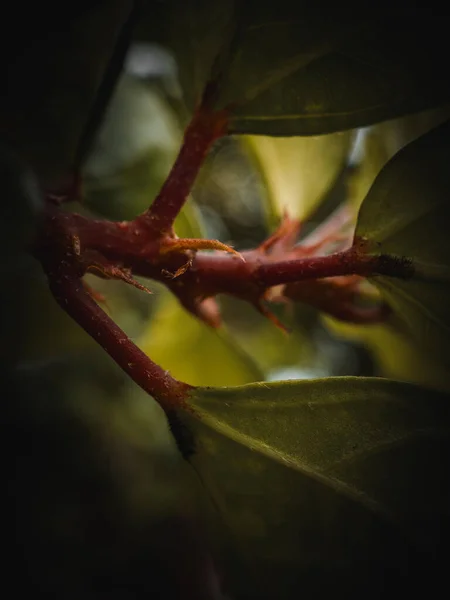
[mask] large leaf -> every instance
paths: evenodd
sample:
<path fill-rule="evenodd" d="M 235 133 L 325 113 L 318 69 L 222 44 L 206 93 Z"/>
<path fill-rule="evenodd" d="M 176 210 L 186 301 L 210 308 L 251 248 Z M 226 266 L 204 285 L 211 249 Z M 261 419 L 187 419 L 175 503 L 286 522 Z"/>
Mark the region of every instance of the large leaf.
<path fill-rule="evenodd" d="M 180 68 L 180 77 L 189 108 L 195 108 L 208 79 L 219 79 L 216 100 L 216 107 L 231 107 L 231 132 L 287 136 L 326 133 L 361 126 L 444 103 L 450 96 L 450 89 L 442 70 L 445 66 L 447 25 L 445 21 L 424 9 L 420 14 L 409 13 L 371 14 L 365 9 L 355 12 L 355 7 L 341 4 L 335 9 L 324 3 L 295 3 L 285 0 L 280 2 L 248 0 L 244 3 L 223 0 L 216 2 L 198 0 L 187 4 L 179 0 L 173 0 L 165 4 L 169 25 L 166 44 L 175 52 Z M 427 44 L 420 44 L 416 40 L 427 38 Z"/>
<path fill-rule="evenodd" d="M 247 136 L 246 141 L 250 152 L 256 159 L 267 188 L 269 221 L 276 224 L 285 213 L 294 218 L 304 219 L 315 209 L 334 182 L 346 162 L 352 136 L 349 132 L 308 138 L 300 137 L 278 138 L 263 136 Z"/>
<path fill-rule="evenodd" d="M 252 591 L 257 598 L 299 598 L 299 589 L 308 597 L 322 597 L 325 592 L 336 591 L 344 593 L 368 588 L 363 597 L 378 597 L 387 582 L 382 578 L 393 568 L 388 584 L 414 584 L 427 567 L 427 553 L 436 560 L 446 544 L 450 513 L 450 481 L 448 475 L 450 463 L 450 405 L 448 396 L 416 386 L 380 379 L 348 378 L 330 378 L 325 380 L 248 385 L 237 388 L 198 388 L 189 397 L 187 411 L 179 411 L 172 424 L 181 448 L 207 488 L 231 533 L 235 556 L 242 558 L 240 566 L 232 564 L 231 571 L 235 577 L 230 592 L 239 599 Z M 414 574 L 413 567 L 420 556 L 422 572 Z"/>
<path fill-rule="evenodd" d="M 9 39 L 9 45 L 1 55 L 3 91 L 0 104 L 0 132 L 33 166 L 42 182 L 49 187 L 59 185 L 73 165 L 78 146 L 121 29 L 131 10 L 133 0 L 117 0 L 106 2 L 97 0 L 92 2 L 67 2 L 67 11 L 61 11 L 47 1 L 39 4 L 39 9 L 32 9 L 28 15 L 28 6 L 21 8 L 20 21 L 24 21 L 24 38 L 13 29 L 13 37 L 18 40 L 15 45 Z M 37 11 L 36 19 L 33 23 L 33 14 Z"/>
<path fill-rule="evenodd" d="M 356 235 L 368 241 L 368 252 L 372 254 L 386 254 L 409 259 L 415 271 L 414 277 L 407 280 L 392 277 L 378 276 L 371 278 L 394 309 L 401 324 L 424 347 L 445 359 L 450 335 L 450 313 L 448 309 L 450 298 L 450 238 L 448 234 L 450 223 L 448 204 L 450 193 L 450 120 L 401 149 L 381 171 L 363 202 L 359 214 Z"/>

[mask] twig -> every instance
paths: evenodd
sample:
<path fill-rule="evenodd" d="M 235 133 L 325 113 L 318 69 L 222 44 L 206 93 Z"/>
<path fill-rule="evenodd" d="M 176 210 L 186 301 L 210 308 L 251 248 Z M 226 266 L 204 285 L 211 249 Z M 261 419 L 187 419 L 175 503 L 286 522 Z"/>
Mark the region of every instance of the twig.
<path fill-rule="evenodd" d="M 48 277 L 50 289 L 59 305 L 94 339 L 137 384 L 156 399 L 166 413 L 170 413 L 173 409 L 184 404 L 184 400 L 192 386 L 178 381 L 144 354 L 99 306 L 86 290 L 78 276 L 68 265 L 63 263 L 55 264 L 50 260 L 44 258 L 42 262 Z"/>

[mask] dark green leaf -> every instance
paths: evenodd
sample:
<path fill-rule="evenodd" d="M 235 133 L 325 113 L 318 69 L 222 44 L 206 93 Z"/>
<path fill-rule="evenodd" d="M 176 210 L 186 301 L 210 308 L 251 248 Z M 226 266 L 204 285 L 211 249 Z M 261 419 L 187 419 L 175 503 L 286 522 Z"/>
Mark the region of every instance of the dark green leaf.
<path fill-rule="evenodd" d="M 369 242 L 368 252 L 374 254 L 387 254 L 410 259 L 415 270 L 414 278 L 407 280 L 381 276 L 372 278 L 396 312 L 402 324 L 422 345 L 442 358 L 446 359 L 450 333 L 450 314 L 448 310 L 450 299 L 450 222 L 448 205 L 450 194 L 450 120 L 401 149 L 382 170 L 369 191 L 360 209 L 356 231 L 356 235 Z"/>
<path fill-rule="evenodd" d="M 5 89 L 0 101 L 0 132 L 30 163 L 46 186 L 58 186 L 72 167 L 80 140 L 121 28 L 128 16 L 132 5 L 132 0 L 118 0 L 114 2 L 92 2 L 88 10 L 84 4 L 82 10 L 72 7 L 65 18 L 56 11 L 61 20 L 58 27 L 45 27 L 24 40 L 19 36 L 17 42 L 20 49 L 8 48 L 2 56 L 3 78 Z M 22 20 L 27 21 L 27 12 L 24 6 Z"/>
<path fill-rule="evenodd" d="M 249 0 L 244 3 L 222 0 L 218 2 L 199 0 L 187 4 L 179 0 L 167 2 L 167 17 L 170 22 L 167 44 L 174 50 L 180 69 L 180 76 L 187 103 L 192 110 L 198 102 L 208 79 L 218 79 L 216 102 L 218 108 L 229 106 L 231 111 L 231 132 L 286 136 L 320 134 L 357 127 L 445 103 L 450 97 L 450 87 L 443 73 L 446 65 L 447 23 L 430 10 L 397 14 L 370 14 L 366 9 L 355 13 L 354 8 L 340 4 L 337 10 L 324 3 L 304 4 L 283 0 L 276 2 Z"/>
<path fill-rule="evenodd" d="M 450 463 L 450 406 L 448 396 L 416 386 L 380 379 L 348 378 L 331 378 L 324 380 L 249 385 L 237 388 L 198 388 L 188 401 L 190 411 L 179 413 L 177 417 L 186 428 L 184 440 L 191 438 L 190 445 L 182 447 L 213 499 L 230 531 L 236 553 L 242 558 L 241 571 L 234 564 L 235 586 L 252 590 L 258 598 L 299 598 L 299 588 L 309 597 L 321 597 L 326 591 L 355 592 L 361 584 L 370 585 L 367 597 L 380 597 L 384 582 L 382 573 L 394 568 L 398 584 L 405 584 L 407 576 L 414 580 L 414 570 L 407 574 L 421 552 L 438 553 L 450 515 L 450 489 L 448 475 Z M 248 581 L 253 568 L 255 579 Z"/>

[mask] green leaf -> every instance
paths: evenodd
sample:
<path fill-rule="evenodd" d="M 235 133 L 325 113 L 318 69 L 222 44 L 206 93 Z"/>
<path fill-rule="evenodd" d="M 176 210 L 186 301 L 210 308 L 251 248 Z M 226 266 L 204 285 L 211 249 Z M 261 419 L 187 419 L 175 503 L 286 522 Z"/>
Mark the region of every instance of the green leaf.
<path fill-rule="evenodd" d="M 446 361 L 450 332 L 450 315 L 448 309 L 450 298 L 450 248 L 448 199 L 450 195 L 450 171 L 449 167 L 450 139 L 450 120 L 401 149 L 383 168 L 368 193 L 360 209 L 355 235 L 369 242 L 367 252 L 371 254 L 387 254 L 410 259 L 415 270 L 414 278 L 406 280 L 392 277 L 376 276 L 371 279 L 394 309 L 401 325 L 424 347 Z"/>
<path fill-rule="evenodd" d="M 181 143 L 181 132 L 176 121 L 175 114 L 154 90 L 128 75 L 124 74 L 119 81 L 113 98 L 108 108 L 102 126 L 84 170 L 84 205 L 107 218 L 115 220 L 131 220 L 150 206 L 166 179 L 174 162 Z M 188 201 L 176 219 L 175 228 L 178 237 L 203 237 L 200 213 L 192 201 Z"/>
<path fill-rule="evenodd" d="M 181 132 L 177 124 L 175 115 L 157 92 L 126 74 L 120 79 L 88 161 L 84 170 L 85 182 L 85 203 L 88 207 L 109 218 L 120 220 L 130 220 L 148 208 L 162 186 L 175 159 L 181 143 Z"/>
<path fill-rule="evenodd" d="M 152 360 L 171 372 L 175 377 L 192 385 L 238 385 L 262 379 L 263 375 L 256 363 L 231 339 L 225 331 L 213 329 L 186 311 L 179 303 L 177 299 L 168 293 L 163 293 L 157 310 L 138 343 L 142 350 L 148 354 Z"/>
<path fill-rule="evenodd" d="M 53 187 L 61 184 L 73 165 L 78 146 L 91 109 L 121 28 L 129 14 L 132 3 L 128 0 L 118 0 L 114 2 L 92 2 L 87 9 L 77 7 L 70 1 L 67 14 L 56 12 L 60 20 L 56 29 L 52 12 L 47 4 L 48 20 L 40 25 L 23 44 L 18 43 L 19 51 L 12 44 L 2 56 L 2 70 L 7 92 L 1 95 L 0 108 L 0 132 L 27 160 L 35 170 L 39 178 L 46 186 Z M 24 6 L 22 19 L 27 21 L 27 12 Z"/>
<path fill-rule="evenodd" d="M 323 314 L 320 320 L 336 335 L 362 343 L 369 348 L 376 365 L 376 371 L 380 376 L 450 390 L 450 384 L 447 366 L 437 362 L 431 353 L 402 332 L 395 323 L 395 319 L 370 327 L 345 323 Z M 358 134 L 360 138 L 355 144 L 359 151 L 353 155 L 353 166 L 348 187 L 347 198 L 356 213 L 379 172 L 392 156 L 404 146 L 448 119 L 450 115 L 449 107 L 442 109 L 436 109 L 385 122 Z"/>
<path fill-rule="evenodd" d="M 361 126 L 443 104 L 450 98 L 450 90 L 445 78 L 447 26 L 441 18 L 430 13 L 373 14 L 340 4 L 336 11 L 321 3 L 306 5 L 285 0 L 276 2 L 249 0 L 244 3 L 223 0 L 213 3 L 202 0 L 186 3 L 178 0 L 166 3 L 169 24 L 166 43 L 174 52 L 179 64 L 181 82 L 188 106 L 192 109 L 197 105 L 208 80 L 217 80 L 216 108 L 230 107 L 230 132 L 284 136 L 328 133 Z M 427 43 L 417 43 L 426 37 Z"/>
<path fill-rule="evenodd" d="M 270 222 L 278 223 L 284 214 L 303 220 L 315 209 L 334 182 L 345 164 L 349 151 L 352 135 L 348 132 L 326 136 L 277 138 L 264 136 L 245 136 L 246 146 L 257 162 L 268 193 L 268 210 Z"/>
<path fill-rule="evenodd" d="M 387 380 L 349 377 L 273 384 L 262 383 L 233 388 L 196 388 L 188 400 L 188 410 L 178 412 L 172 425 L 181 447 L 209 492 L 231 532 L 233 581 L 229 593 L 244 590 L 265 598 L 298 598 L 299 585 L 307 597 L 319 597 L 337 586 L 340 593 L 370 582 L 380 593 L 385 581 L 381 573 L 391 568 L 405 584 L 405 566 L 411 567 L 421 552 L 437 552 L 449 523 L 450 489 L 448 480 L 450 429 L 450 405 L 448 396 L 416 386 Z M 422 555 L 422 569 L 427 565 Z"/>

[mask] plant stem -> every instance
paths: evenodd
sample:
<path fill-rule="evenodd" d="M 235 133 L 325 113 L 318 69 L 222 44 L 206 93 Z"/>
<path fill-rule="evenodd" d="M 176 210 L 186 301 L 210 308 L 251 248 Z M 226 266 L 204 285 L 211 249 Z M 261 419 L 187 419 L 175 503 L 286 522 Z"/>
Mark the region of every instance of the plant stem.
<path fill-rule="evenodd" d="M 413 276 L 414 268 L 409 260 L 385 254 L 375 255 L 365 254 L 357 250 L 358 246 L 354 245 L 347 250 L 326 256 L 320 257 L 312 257 L 283 261 L 261 265 L 256 269 L 255 276 L 258 281 L 267 286 L 273 286 L 281 284 L 290 283 L 311 279 L 317 279 L 347 275 L 371 276 L 376 274 L 402 278 L 409 278 Z"/>
<path fill-rule="evenodd" d="M 182 406 L 191 386 L 177 380 L 146 356 L 98 305 L 88 293 L 76 273 L 71 272 L 66 262 L 54 267 L 50 264 L 44 264 L 52 293 L 58 303 L 96 342 L 100 344 L 119 366 L 142 388 L 151 395 L 161 406 L 166 413 L 170 413 L 173 409 Z"/>
<path fill-rule="evenodd" d="M 414 275 L 414 269 L 409 260 L 389 255 L 364 253 L 364 244 L 356 240 L 352 247 L 344 251 L 320 257 L 315 256 L 295 258 L 290 257 L 290 251 L 286 249 L 286 258 L 277 260 L 256 250 L 243 251 L 241 255 L 246 262 L 231 254 L 198 252 L 193 258 L 189 268 L 178 277 L 172 280 L 168 279 L 167 272 L 175 273 L 187 261 L 185 253 L 161 253 L 159 242 L 150 236 L 148 231 L 132 222 L 119 223 L 91 220 L 79 215 L 69 213 L 50 207 L 48 211 L 52 230 L 45 233 L 44 237 L 56 235 L 56 231 L 65 231 L 65 239 L 76 237 L 79 241 L 82 253 L 86 250 L 96 250 L 112 263 L 120 263 L 137 275 L 150 278 L 174 286 L 195 289 L 204 294 L 232 293 L 238 295 L 240 291 L 263 291 L 271 286 L 309 280 L 348 275 L 373 276 L 378 274 L 407 279 Z M 301 245 L 293 249 L 296 254 Z"/>
<path fill-rule="evenodd" d="M 181 149 L 165 183 L 150 208 L 133 222 L 138 226 L 143 226 L 155 234 L 163 235 L 170 232 L 175 219 L 184 205 L 200 168 L 210 148 L 215 141 L 226 133 L 228 120 L 226 111 L 213 112 L 208 109 L 205 101 L 194 115 L 185 133 Z"/>

